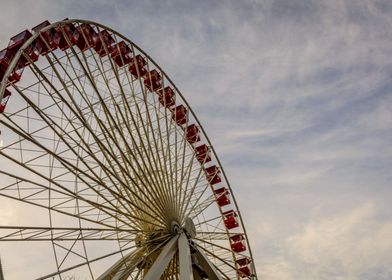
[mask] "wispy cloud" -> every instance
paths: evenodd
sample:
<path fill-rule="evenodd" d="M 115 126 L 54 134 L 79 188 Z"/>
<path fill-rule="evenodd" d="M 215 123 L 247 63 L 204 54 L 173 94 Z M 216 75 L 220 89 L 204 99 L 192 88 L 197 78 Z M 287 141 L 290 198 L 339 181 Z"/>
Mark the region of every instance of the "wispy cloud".
<path fill-rule="evenodd" d="M 388 279 L 392 277 L 391 262 L 392 209 L 390 205 L 392 176 L 390 170 L 392 166 L 392 96 L 391 92 L 392 52 L 392 1 L 300 1 L 275 0 L 253 1 L 199 1 L 195 2 L 171 1 L 118 1 L 109 4 L 105 1 L 40 1 L 36 2 L 20 1 L 3 3 L 1 22 L 3 32 L 0 36 L 3 46 L 11 35 L 46 18 L 59 20 L 65 17 L 92 19 L 110 26 L 127 36 L 150 54 L 175 82 L 198 115 L 222 160 L 245 220 L 255 255 L 260 279 Z M 31 12 L 20 14 L 26 4 Z"/>

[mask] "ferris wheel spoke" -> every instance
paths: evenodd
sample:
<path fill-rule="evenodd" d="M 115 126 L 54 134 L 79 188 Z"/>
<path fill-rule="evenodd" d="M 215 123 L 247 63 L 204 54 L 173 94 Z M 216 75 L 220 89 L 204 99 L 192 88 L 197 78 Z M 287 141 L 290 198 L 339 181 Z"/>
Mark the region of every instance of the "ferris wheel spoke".
<path fill-rule="evenodd" d="M 37 175 L 47 181 L 51 184 L 59 187 L 62 191 L 54 189 L 33 181 L 28 179 L 22 178 L 14 174 L 2 171 L 0 172 L 3 174 L 13 178 L 18 181 L 22 181 L 34 186 L 39 187 L 46 191 L 53 191 L 62 195 L 71 200 L 75 200 L 78 199 L 84 201 L 87 205 L 91 206 L 90 209 L 98 209 L 113 219 L 117 219 L 123 223 L 128 225 L 129 227 L 134 228 L 134 226 L 124 221 L 114 213 L 121 213 L 117 207 L 112 208 L 100 203 L 95 202 L 88 200 L 73 192 L 67 188 L 63 186 L 42 174 L 26 166 L 22 166 L 26 169 L 33 174 Z M 13 195 L 0 194 L 2 196 L 14 199 L 23 202 L 53 210 L 63 214 L 70 215 L 76 217 L 82 217 L 60 210 L 65 208 L 52 206 L 50 207 L 20 197 L 20 192 L 18 192 Z M 7 155 L 0 151 L 0 154 L 17 164 L 21 164 L 13 158 Z M 98 222 L 85 217 L 83 218 L 89 221 Z M 73 211 L 73 208 L 69 209 Z"/>
<path fill-rule="evenodd" d="M 200 201 L 205 193 L 205 191 L 209 188 L 208 184 L 201 192 L 201 193 L 197 199 L 196 198 L 194 202 L 193 200 L 192 206 L 185 215 L 186 218 L 190 217 L 192 220 L 195 216 L 196 217 L 205 211 L 205 210 L 216 202 L 214 193 L 210 195 L 201 202 Z"/>
<path fill-rule="evenodd" d="M 21 226 L 0 226 L 1 231 L 6 231 L 0 237 L 0 242 L 7 241 L 63 241 L 86 240 L 125 240 L 123 241 L 134 240 L 134 235 L 141 231 L 117 228 L 88 228 L 78 227 L 74 228 L 62 227 L 43 227 Z M 83 233 L 83 237 L 79 234 Z"/>
<path fill-rule="evenodd" d="M 219 230 L 215 231 L 209 232 L 198 231 L 197 234 L 198 235 L 200 239 L 218 240 L 227 240 L 227 236 L 228 236 L 227 232 L 223 230 Z M 243 233 L 238 233 L 241 234 L 245 234 Z"/>
<path fill-rule="evenodd" d="M 221 257 L 221 255 L 217 254 L 215 254 L 209 250 L 204 247 L 199 245 L 200 244 L 195 243 L 198 248 L 205 252 L 215 260 L 217 260 L 221 263 L 219 265 L 215 265 L 215 267 L 222 275 L 226 277 L 226 279 L 230 279 L 230 278 L 224 271 L 228 269 L 229 268 L 228 272 L 233 271 L 231 270 L 237 271 L 237 269 L 229 260 L 233 261 L 232 260 L 232 258 L 228 257 L 227 260 Z"/>
<path fill-rule="evenodd" d="M 160 187 L 158 188 L 154 187 L 155 192 L 161 195 L 162 203 L 164 208 L 168 210 L 168 205 L 170 205 L 170 195 L 168 195 L 168 183 L 167 176 L 164 176 L 166 173 L 161 161 L 163 150 L 160 150 L 158 142 L 155 137 L 155 132 L 159 132 L 160 130 L 153 127 L 151 117 L 148 117 L 147 123 L 150 128 L 150 132 L 142 127 L 142 134 L 136 125 L 136 132 L 139 136 L 141 138 L 143 134 L 146 135 L 147 140 L 149 147 L 147 147 L 151 150 L 155 149 L 156 153 L 154 157 L 154 153 L 150 153 L 152 157 L 152 161 L 150 159 L 147 155 L 151 167 L 153 162 L 155 162 L 153 169 L 162 171 L 162 177 L 159 171 L 158 174 L 154 173 L 158 178 L 155 180 L 158 181 L 159 180 Z M 141 110 L 138 104 L 135 99 L 135 106 L 140 118 L 141 118 Z M 119 84 L 118 72 L 115 68 L 115 76 Z M 148 154 L 146 147 L 142 143 L 143 151 L 144 153 Z M 127 122 L 125 124 L 132 138 L 133 134 L 128 127 Z M 156 117 L 157 118 L 156 122 L 159 127 L 160 120 L 158 114 Z M 135 89 L 131 88 L 133 98 L 135 98 Z M 130 87 L 132 84 L 129 80 L 128 74 L 126 74 Z M 145 108 L 146 115 L 149 114 L 148 107 Z M 149 141 L 150 138 L 149 133 L 152 137 L 154 142 Z M 146 98 L 146 94 L 142 91 L 142 95 Z M 125 91 L 121 90 L 123 96 Z M 128 107 L 128 102 L 124 102 Z M 134 120 L 132 114 L 130 118 Z M 159 166 L 155 163 L 157 162 L 158 162 Z M 164 193 L 163 190 L 167 190 Z M 120 110 L 118 111 L 122 114 Z M 159 138 L 162 140 L 162 137 Z M 147 102 L 147 100 L 144 101 Z M 127 110 L 124 111 L 127 112 Z M 163 144 L 161 148 L 162 149 Z"/>
<path fill-rule="evenodd" d="M 162 215 L 163 214 L 159 215 L 158 217 Z M 99 124 L 100 124 L 99 120 L 98 123 Z M 116 158 L 113 159 L 118 160 Z M 102 100 L 101 103 L 103 103 Z M 109 161 L 108 161 L 109 163 L 111 162 Z M 99 143 L 98 140 L 97 142 Z M 107 128 L 103 128 L 105 129 Z M 135 185 L 137 185 L 136 183 Z M 141 201 L 143 201 L 142 199 Z M 106 130 L 106 131 L 107 131 L 108 130 Z M 121 167 L 121 166 L 120 165 L 120 167 Z M 136 174 L 137 174 L 137 173 L 136 172 Z M 143 182 L 143 181 L 142 180 L 142 182 Z M 136 196 L 137 196 L 137 195 L 136 194 Z M 148 198 L 148 197 L 147 196 L 147 198 Z"/>
<path fill-rule="evenodd" d="M 152 122 L 152 117 L 149 108 L 147 98 L 148 93 L 146 92 L 145 88 L 141 84 L 142 91 L 142 95 L 144 99 L 144 107 L 146 118 L 147 118 L 145 126 L 142 126 L 142 129 L 146 137 L 149 148 L 151 150 L 150 154 L 152 158 L 152 160 L 155 164 L 154 168 L 157 170 L 161 170 L 161 172 L 154 173 L 160 182 L 162 191 L 161 194 L 165 202 L 166 210 L 171 215 L 170 220 L 177 219 L 175 209 L 172 209 L 173 201 L 173 197 L 170 193 L 169 183 L 162 178 L 166 177 L 167 169 L 164 169 L 161 160 L 161 158 L 157 140 L 156 138 L 156 134 L 159 134 L 160 130 L 153 127 Z M 136 104 L 137 112 L 141 115 L 139 105 Z M 158 138 L 162 139 L 161 134 Z M 159 124 L 159 119 L 156 123 Z"/>
<path fill-rule="evenodd" d="M 0 178 L 5 182 L 0 188 L 0 198 L 12 201 L 10 205 L 17 205 L 25 210 L 34 209 L 34 213 L 47 213 L 47 226 L 39 226 L 31 219 L 31 225 L 0 226 L 0 242 L 20 242 L 52 247 L 53 272 L 39 278 L 65 280 L 71 273 L 78 277 L 103 280 L 158 279 L 184 279 L 184 274 L 200 279 L 207 277 L 214 280 L 257 279 L 246 233 L 234 196 L 229 201 L 219 195 L 224 190 L 224 195 L 232 194 L 226 175 L 202 126 L 181 93 L 157 63 L 135 44 L 116 32 L 102 25 L 88 21 L 66 20 L 51 25 L 46 21 L 34 28 L 31 35 L 26 31 L 12 38 L 12 42 L 26 35 L 18 52 L 14 54 L 3 81 L 10 81 L 2 86 L 6 99 L 1 100 L 0 126 L 8 138 L 0 149 L 0 157 L 3 163 L 0 169 Z M 11 93 L 13 102 L 3 111 Z M 93 244 L 102 244 L 100 249 L 91 251 Z"/>
<path fill-rule="evenodd" d="M 218 241 L 212 242 L 207 240 L 203 240 L 202 242 L 203 246 L 202 247 L 199 243 L 199 247 L 203 248 L 208 251 L 207 247 L 210 248 L 209 252 L 212 256 L 219 255 L 219 258 L 225 260 L 230 263 L 230 262 L 234 264 L 232 255 L 232 251 L 224 246 L 222 245 L 224 245 L 221 241 L 219 246 Z M 195 238 L 195 240 L 197 240 L 201 241 L 201 239 Z"/>
<path fill-rule="evenodd" d="M 130 203 L 134 206 L 138 208 L 142 211 L 145 212 L 146 215 L 152 215 L 146 212 L 142 209 L 136 205 L 132 203 Z M 109 170 L 104 166 L 100 166 L 104 169 L 108 171 L 111 175 L 115 176 L 112 171 L 111 173 L 110 170 Z M 90 131 L 90 134 L 91 132 L 93 136 L 94 135 L 93 132 Z M 66 103 L 66 102 L 63 98 L 63 102 Z M 112 160 L 108 160 L 109 164 L 111 161 Z M 59 93 L 60 98 L 62 98 L 62 97 Z M 101 145 L 102 149 L 104 149 L 103 145 L 102 147 Z M 108 191 L 112 192 L 114 191 L 110 190 Z M 58 93 L 58 92 L 56 89 L 55 91 Z M 104 155 L 105 156 L 106 156 L 105 152 Z M 54 71 L 56 72 L 55 68 Z M 84 140 L 82 139 L 81 139 L 82 141 Z M 88 145 L 85 146 L 88 147 Z M 124 183 L 121 184 L 124 185 Z M 129 201 L 130 200 L 126 201 L 129 202 Z M 60 78 L 59 75 L 58 77 Z M 159 215 L 158 218 L 160 217 Z M 76 131 L 77 133 L 77 130 Z"/>
<path fill-rule="evenodd" d="M 73 174 L 78 177 L 81 181 L 87 185 L 90 185 L 84 179 L 79 176 L 81 175 L 75 174 L 77 169 L 78 172 L 84 173 L 81 170 L 76 168 L 76 166 L 67 161 L 55 154 L 45 147 L 44 147 L 30 136 L 26 134 L 23 130 L 21 131 L 18 130 L 1 120 L 0 119 L 0 123 L 1 123 L 9 128 L 22 137 L 28 140 L 36 145 L 49 154 L 50 154 L 60 162 Z M 140 220 L 141 218 L 134 215 L 130 213 L 124 213 L 118 209 L 119 208 L 113 205 L 117 210 L 117 211 L 125 216 L 131 217 L 131 218 Z M 25 169 L 29 169 L 31 172 L 31 169 L 26 166 L 22 163 L 12 159 L 15 162 L 19 164 L 25 168 Z M 142 221 L 147 222 L 154 225 L 155 223 L 150 221 L 144 220 Z M 120 198 L 123 199 L 127 201 L 129 201 L 130 200 L 123 197 Z M 90 176 L 86 175 L 88 177 L 95 181 L 95 179 Z M 112 193 L 114 193 L 112 189 L 107 189 Z M 90 188 L 96 192 L 97 192 L 94 188 Z M 19 125 L 15 124 L 14 124 L 16 128 Z M 112 216 L 116 219 L 118 217 Z M 107 198 L 106 201 L 108 202 Z M 2 153 L 1 150 L 0 153 Z M 119 195 L 116 196 L 119 197 Z"/>
<path fill-rule="evenodd" d="M 137 249 L 133 252 L 129 253 L 128 255 L 124 256 L 97 278 L 97 280 L 122 279 L 127 279 L 134 271 L 140 263 L 145 263 L 151 255 L 156 252 L 169 241 L 168 235 L 164 235 L 164 236 L 150 240 L 149 242 L 144 244 L 141 248 Z M 147 249 L 146 245 L 149 245 L 149 243 L 154 243 L 158 240 L 163 240 L 154 246 L 154 247 Z M 143 270 L 139 270 L 138 275 L 139 273 Z"/>
<path fill-rule="evenodd" d="M 132 135 L 133 135 L 130 128 L 129 129 L 129 124 L 126 120 L 126 116 L 124 116 L 122 111 L 120 107 L 119 109 L 119 104 L 114 99 L 113 93 L 112 92 L 110 88 L 111 88 L 108 82 L 108 78 L 106 76 L 106 71 L 101 70 L 98 66 L 98 68 L 104 78 L 104 81 L 106 85 L 107 89 L 110 94 L 113 101 L 114 106 L 116 109 L 116 115 L 115 113 L 117 123 L 124 123 L 125 127 L 126 128 L 128 133 L 131 137 L 132 143 L 133 141 L 134 146 L 138 146 L 134 144 L 136 143 L 136 142 Z M 115 77 L 118 83 L 121 94 L 121 98 L 123 99 L 124 104 L 128 104 L 128 103 L 125 98 L 125 94 L 118 76 L 118 69 L 114 66 L 112 61 L 110 60 L 112 66 L 114 71 Z M 132 150 L 128 145 L 127 141 L 124 141 L 127 152 L 131 153 L 132 155 Z M 122 136 L 123 140 L 125 140 L 125 136 Z M 130 110 L 124 110 L 126 113 Z M 143 159 L 143 155 L 141 155 L 142 160 Z M 122 158 L 128 160 L 126 159 L 128 158 L 124 157 Z M 102 61 L 101 63 L 101 67 L 102 65 Z M 139 149 L 139 153 L 140 155 L 140 151 Z M 151 163 L 150 161 L 150 165 L 151 167 Z M 146 166 L 145 162 L 144 165 Z M 155 160 L 152 161 L 155 162 Z M 162 185 L 162 180 L 161 183 Z M 154 186 L 156 185 L 155 183 Z"/>
<path fill-rule="evenodd" d="M 42 280 L 52 278 L 55 276 L 58 276 L 66 272 L 68 272 L 74 270 L 83 266 L 89 265 L 96 262 L 113 256 L 130 250 L 134 248 L 134 246 L 130 246 L 130 247 L 124 249 L 118 250 L 112 252 L 83 262 L 66 268 L 57 271 L 35 279 L 38 280 Z"/>
<path fill-rule="evenodd" d="M 192 187 L 190 188 L 189 192 L 184 192 L 183 203 L 183 208 L 182 206 L 181 211 L 183 218 L 185 215 L 185 213 L 183 212 L 187 211 L 188 208 L 191 202 L 191 200 L 194 194 L 197 187 L 199 187 L 200 182 L 201 181 L 200 177 L 202 174 L 204 169 L 200 168 L 196 171 L 197 173 L 197 175 Z M 199 180 L 200 178 L 200 181 Z"/>
<path fill-rule="evenodd" d="M 130 115 L 132 121 L 135 125 L 135 131 L 140 139 L 144 139 L 141 137 L 144 135 L 149 147 L 150 151 L 155 147 L 156 155 L 148 151 L 144 143 L 144 141 L 140 141 L 142 149 L 141 154 L 139 149 L 139 151 L 142 161 L 144 161 L 143 153 L 145 154 L 151 168 L 157 170 L 164 170 L 162 166 L 160 153 L 164 151 L 159 151 L 158 144 L 155 138 L 155 132 L 160 132 L 158 128 L 158 130 L 152 126 L 152 121 L 147 106 L 145 106 L 145 114 L 147 117 L 146 126 L 150 128 L 148 131 L 143 124 L 140 129 L 132 113 Z M 153 173 L 154 177 L 158 177 L 158 179 L 155 179 L 156 183 L 159 179 L 160 184 L 160 188 L 154 183 L 155 192 L 161 195 L 160 200 L 162 200 L 162 204 L 164 209 L 168 209 L 168 205 L 170 205 L 170 196 L 167 194 L 168 184 L 167 180 L 164 180 L 166 172 L 158 172 L 158 174 Z M 138 119 L 142 120 L 143 117 L 139 103 L 136 98 L 136 91 L 133 83 L 129 77 L 129 74 L 126 73 L 125 76 L 131 92 L 131 95 L 134 101 L 136 111 L 138 115 Z M 123 102 L 128 109 L 124 112 L 133 112 L 129 106 L 129 103 L 125 97 L 125 93 L 122 87 L 120 86 Z M 117 68 L 113 66 L 113 62 L 111 59 L 110 61 L 113 67 L 115 76 L 118 83 L 121 84 L 119 77 Z M 142 99 L 145 104 L 149 102 L 146 99 L 147 93 L 143 90 L 141 90 Z M 128 124 L 125 121 L 125 125 L 128 130 L 131 137 L 133 140 L 133 134 Z M 154 145 L 151 144 L 149 133 L 154 139 Z M 156 124 L 159 125 L 159 117 L 157 116 Z M 140 88 L 143 89 L 142 83 L 140 81 Z M 158 161 L 160 166 L 158 167 L 156 163 Z M 166 193 L 162 192 L 166 189 Z M 120 109 L 119 111 L 121 115 L 122 114 Z M 149 158 L 152 157 L 152 160 Z"/>

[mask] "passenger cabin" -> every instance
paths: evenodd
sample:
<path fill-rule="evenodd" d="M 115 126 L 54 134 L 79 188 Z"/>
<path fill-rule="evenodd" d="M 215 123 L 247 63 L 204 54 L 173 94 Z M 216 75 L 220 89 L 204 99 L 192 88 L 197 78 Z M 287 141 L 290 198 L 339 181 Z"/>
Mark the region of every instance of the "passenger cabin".
<path fill-rule="evenodd" d="M 11 38 L 9 44 L 7 48 L 1 51 L 0 58 L 1 78 L 3 78 L 4 74 L 12 60 L 18 51 L 22 46 L 32 35 L 27 29 Z M 11 75 L 9 79 L 12 83 L 20 80 L 20 76 L 23 71 L 24 66 L 28 64 L 28 60 L 25 56 L 21 56 L 20 63 L 18 62 L 15 68 L 14 67 L 16 73 Z M 34 51 L 34 48 L 28 48 L 25 53 L 34 61 L 35 61 L 39 58 Z"/>
<path fill-rule="evenodd" d="M 140 77 L 144 76 L 147 72 L 147 68 L 146 67 L 147 63 L 145 59 L 140 55 L 136 55 L 131 61 L 129 65 L 129 70 L 132 75 L 137 78 L 137 77 L 141 76 Z"/>
<path fill-rule="evenodd" d="M 40 43 L 42 48 L 41 47 L 40 55 L 45 55 L 50 52 L 58 48 L 61 38 L 61 33 L 57 32 L 55 28 L 50 28 L 50 29 L 43 32 L 36 39 L 36 41 Z M 50 22 L 46 20 L 33 28 L 31 29 L 35 32 L 33 33 L 37 33 L 39 32 L 46 27 L 50 25 Z"/>
<path fill-rule="evenodd" d="M 115 42 L 114 38 L 110 34 L 107 30 L 102 30 L 104 31 L 99 32 L 96 43 L 95 44 L 94 49 L 97 53 L 99 56 L 103 57 L 109 54 L 111 54 L 114 48 L 113 45 Z"/>
<path fill-rule="evenodd" d="M 18 34 L 11 38 L 9 43 L 8 48 L 15 51 L 15 54 L 20 48 L 32 35 L 29 30 L 26 30 Z"/>
<path fill-rule="evenodd" d="M 158 71 L 154 69 L 148 73 L 147 73 L 143 76 L 144 80 L 144 84 L 148 89 L 151 92 L 153 92 L 161 88 L 162 86 L 162 80 L 161 76 Z"/>
<path fill-rule="evenodd" d="M 98 41 L 98 34 L 91 25 L 84 23 L 81 24 L 81 25 L 77 27 L 78 32 L 79 36 L 78 40 L 76 44 L 81 51 L 84 51 L 90 48 L 93 48 Z"/>
<path fill-rule="evenodd" d="M 19 81 L 20 81 L 22 75 L 25 67 L 25 61 L 21 60 L 19 60 L 13 71 L 10 74 L 8 78 L 9 82 L 12 84 L 16 83 Z"/>
<path fill-rule="evenodd" d="M 249 265 L 251 262 L 250 258 L 248 257 L 242 257 L 237 259 L 236 258 L 236 262 L 240 267 L 243 266 Z"/>
<path fill-rule="evenodd" d="M 65 24 L 57 27 L 57 32 L 59 33 L 60 37 L 59 48 L 63 51 L 64 51 L 72 46 L 76 45 L 79 39 L 80 35 L 80 34 L 76 27 L 71 23 L 67 23 Z"/>
<path fill-rule="evenodd" d="M 237 265 L 238 263 L 239 268 L 238 270 L 240 275 L 242 278 L 246 278 L 251 276 L 251 271 L 249 265 L 251 262 L 250 258 L 248 257 L 241 257 L 236 260 Z"/>
<path fill-rule="evenodd" d="M 240 275 L 240 277 L 245 278 L 247 278 L 251 276 L 251 271 L 249 267 L 250 266 L 242 266 L 244 267 L 240 267 L 238 270 Z"/>
<path fill-rule="evenodd" d="M 196 157 L 199 162 L 203 164 L 203 163 L 207 163 L 207 162 L 211 161 L 211 153 L 209 147 L 206 145 L 204 144 L 195 148 Z"/>
<path fill-rule="evenodd" d="M 237 213 L 233 210 L 228 210 L 230 211 L 223 212 L 224 219 L 224 223 L 227 229 L 231 229 L 235 228 L 239 226 L 237 219 Z"/>
<path fill-rule="evenodd" d="M 6 48 L 0 51 L 0 79 L 2 80 L 3 77 L 12 59 L 15 55 L 16 51 L 15 53 L 14 50 L 7 48 Z"/>
<path fill-rule="evenodd" d="M 216 196 L 216 200 L 219 206 L 222 207 L 230 204 L 229 193 L 228 189 L 225 187 L 224 187 L 214 190 L 214 192 Z"/>
<path fill-rule="evenodd" d="M 236 234 L 230 237 L 230 241 L 231 247 L 234 252 L 238 253 L 242 252 L 246 250 L 245 240 L 243 234 Z"/>
<path fill-rule="evenodd" d="M 8 48 L 14 51 L 14 56 L 16 53 L 22 46 L 32 35 L 27 29 L 11 38 L 9 43 Z M 39 57 L 42 47 L 40 43 L 37 41 L 31 44 L 27 49 L 26 47 L 25 54 L 33 61 L 37 61 Z M 28 58 L 22 55 L 20 59 L 23 62 L 24 66 L 28 65 L 30 63 Z"/>
<path fill-rule="evenodd" d="M 168 108 L 173 107 L 171 106 L 175 105 L 175 94 L 172 88 L 168 86 L 163 89 L 158 90 L 157 93 L 159 96 L 158 101 L 164 106 Z"/>
<path fill-rule="evenodd" d="M 5 89 L 2 100 L 1 99 L 0 108 L 0 113 L 3 113 L 4 112 L 9 99 L 11 95 L 11 92 L 9 90 Z"/>
<path fill-rule="evenodd" d="M 216 165 L 209 167 L 205 169 L 205 170 L 207 177 L 208 182 L 212 185 L 216 184 L 221 182 L 221 177 L 219 176 L 220 172 L 220 171 Z"/>
<path fill-rule="evenodd" d="M 187 110 L 184 105 L 180 105 L 176 107 L 175 108 L 172 113 L 172 118 L 177 124 L 178 125 L 182 125 L 186 123 L 187 121 Z"/>
<path fill-rule="evenodd" d="M 121 67 L 125 65 L 130 63 L 132 59 L 131 50 L 129 46 L 123 41 L 122 41 L 113 46 L 113 51 L 111 54 L 112 59 L 113 59 L 118 66 Z"/>
<path fill-rule="evenodd" d="M 186 137 L 187 141 L 191 144 L 193 144 L 199 141 L 200 141 L 199 130 L 196 124 L 190 124 L 186 129 Z"/>

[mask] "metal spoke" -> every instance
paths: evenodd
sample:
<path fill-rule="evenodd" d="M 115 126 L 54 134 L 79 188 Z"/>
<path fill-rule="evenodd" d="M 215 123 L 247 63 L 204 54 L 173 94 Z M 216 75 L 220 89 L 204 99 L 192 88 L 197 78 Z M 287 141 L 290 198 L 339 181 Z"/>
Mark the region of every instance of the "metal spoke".
<path fill-rule="evenodd" d="M 202 126 L 182 94 L 162 69 L 138 46 L 110 28 L 93 22 L 67 19 L 44 27 L 25 39 L 11 60 L 0 85 L 0 96 L 12 94 L 11 102 L 0 113 L 1 132 L 5 141 L 0 150 L 0 182 L 0 198 L 8 202 L 5 207 L 18 206 L 26 217 L 20 224 L 7 223 L 0 225 L 0 242 L 21 243 L 26 246 L 42 246 L 52 251 L 52 255 L 45 257 L 52 272 L 37 279 L 65 280 L 72 273 L 84 279 L 116 280 L 143 279 L 173 279 L 177 280 L 200 279 L 256 279 L 254 266 L 244 225 L 224 171 Z M 221 173 L 215 182 L 211 180 L 210 168 L 217 168 Z M 208 156 L 199 154 L 201 145 L 206 145 Z M 30 218 L 37 212 L 45 215 L 36 221 Z M 23 77 L 18 74 L 23 69 Z"/>

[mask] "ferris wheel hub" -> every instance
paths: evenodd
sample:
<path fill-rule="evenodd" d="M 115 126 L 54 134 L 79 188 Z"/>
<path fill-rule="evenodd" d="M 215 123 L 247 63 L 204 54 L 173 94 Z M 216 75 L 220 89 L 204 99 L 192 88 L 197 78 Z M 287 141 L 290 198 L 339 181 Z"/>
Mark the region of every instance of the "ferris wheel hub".
<path fill-rule="evenodd" d="M 184 226 L 185 231 L 190 238 L 194 238 L 196 235 L 196 228 L 194 223 L 192 219 L 188 218 L 187 218 L 185 222 L 185 228 Z"/>

